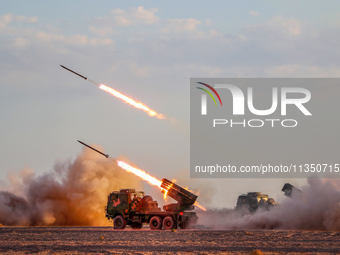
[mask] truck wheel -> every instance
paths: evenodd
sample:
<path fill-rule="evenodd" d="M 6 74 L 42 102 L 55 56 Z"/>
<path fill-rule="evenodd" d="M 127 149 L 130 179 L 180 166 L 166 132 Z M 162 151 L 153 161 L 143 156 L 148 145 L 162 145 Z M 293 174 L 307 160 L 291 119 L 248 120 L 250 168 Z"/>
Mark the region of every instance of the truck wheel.
<path fill-rule="evenodd" d="M 154 216 L 150 219 L 149 226 L 150 224 L 150 229 L 154 230 L 158 230 L 162 228 L 162 219 L 158 216 Z"/>
<path fill-rule="evenodd" d="M 164 218 L 163 222 L 163 226 L 165 230 L 170 230 L 174 228 L 175 227 L 175 223 L 173 217 L 169 216 L 168 216 Z"/>
<path fill-rule="evenodd" d="M 126 221 L 123 216 L 119 215 L 120 216 L 116 216 L 114 219 L 113 225 L 114 223 L 114 229 L 125 229 L 126 225 Z"/>
<path fill-rule="evenodd" d="M 143 223 L 131 223 L 131 225 L 130 225 L 132 229 L 141 229 L 143 227 Z"/>

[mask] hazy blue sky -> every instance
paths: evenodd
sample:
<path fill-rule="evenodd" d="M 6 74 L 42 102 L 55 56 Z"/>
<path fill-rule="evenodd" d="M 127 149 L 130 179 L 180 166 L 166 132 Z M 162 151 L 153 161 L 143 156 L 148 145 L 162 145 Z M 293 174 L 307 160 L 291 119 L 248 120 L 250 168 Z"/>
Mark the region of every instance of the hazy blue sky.
<path fill-rule="evenodd" d="M 29 1 L 1 0 L 0 5 L 0 117 L 0 179 L 5 179 L 7 173 L 28 167 L 39 173 L 51 170 L 55 162 L 69 160 L 75 157 L 82 148 L 75 140 L 99 144 L 113 157 L 124 155 L 141 168 L 160 178 L 175 178 L 180 175 L 189 177 L 189 77 L 340 77 L 340 1 L 335 1 L 161 1 Z M 213 196 L 213 205 L 225 200 L 225 206 L 234 204 L 239 193 L 261 189 L 276 198 L 280 195 L 280 187 L 286 180 L 224 180 L 209 180 L 210 185 L 216 188 L 215 194 L 227 193 L 231 196 Z M 60 68 L 59 64 L 65 65 L 97 82 L 106 84 L 166 115 L 171 119 L 176 119 L 179 123 L 174 125 L 169 121 L 152 118 L 102 91 L 90 83 Z M 304 180 L 292 180 L 301 184 Z"/>

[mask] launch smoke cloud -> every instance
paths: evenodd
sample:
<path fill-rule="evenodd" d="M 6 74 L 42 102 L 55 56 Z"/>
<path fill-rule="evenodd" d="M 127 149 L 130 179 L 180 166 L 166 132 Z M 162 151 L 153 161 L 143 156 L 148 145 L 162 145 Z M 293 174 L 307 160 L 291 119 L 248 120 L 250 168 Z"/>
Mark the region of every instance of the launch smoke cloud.
<path fill-rule="evenodd" d="M 108 160 L 100 155 L 86 148 L 82 152 L 73 162 L 63 163 L 57 163 L 51 172 L 38 176 L 30 169 L 24 169 L 18 175 L 12 174 L 9 178 L 10 183 L 8 187 L 0 187 L 0 221 L 3 225 L 26 226 L 96 226 L 113 225 L 106 220 L 104 213 L 104 207 L 106 203 L 108 194 L 114 190 L 130 187 L 141 189 L 141 182 L 139 178 L 130 174 L 118 167 L 115 161 Z"/>

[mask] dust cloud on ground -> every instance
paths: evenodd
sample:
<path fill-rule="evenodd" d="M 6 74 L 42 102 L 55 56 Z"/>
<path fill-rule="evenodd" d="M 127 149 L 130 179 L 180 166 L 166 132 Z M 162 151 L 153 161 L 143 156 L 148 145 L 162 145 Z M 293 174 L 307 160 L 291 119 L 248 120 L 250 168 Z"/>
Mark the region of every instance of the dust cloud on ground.
<path fill-rule="evenodd" d="M 307 185 L 301 188 L 302 193 L 294 193 L 292 198 L 287 198 L 279 205 L 269 210 L 258 210 L 253 214 L 241 212 L 237 212 L 233 210 L 225 210 L 217 209 L 199 213 L 199 224 L 208 228 L 215 229 L 280 229 L 303 230 L 319 230 L 340 231 L 340 179 L 323 179 L 309 178 Z"/>

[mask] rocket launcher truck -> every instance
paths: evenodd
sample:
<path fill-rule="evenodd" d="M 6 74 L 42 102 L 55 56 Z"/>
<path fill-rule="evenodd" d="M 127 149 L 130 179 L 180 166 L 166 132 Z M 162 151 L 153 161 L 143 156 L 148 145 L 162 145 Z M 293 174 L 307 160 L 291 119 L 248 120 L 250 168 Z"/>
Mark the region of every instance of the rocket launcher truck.
<path fill-rule="evenodd" d="M 141 229 L 144 223 L 148 223 L 151 229 L 176 229 L 178 226 L 183 229 L 195 224 L 196 224 L 198 218 L 195 212 L 189 212 L 194 209 L 193 205 L 197 198 L 197 196 L 174 183 L 166 179 L 163 179 L 160 186 L 162 191 L 178 202 L 163 206 L 164 211 L 159 208 L 157 201 L 153 201 L 151 196 L 147 195 L 142 191 L 137 191 L 134 189 L 123 189 L 110 193 L 105 210 L 106 216 L 109 220 L 113 219 L 114 229 L 124 229 L 128 224 L 134 229 Z M 78 140 L 78 142 L 87 147 L 108 158 L 110 156 Z"/>
<path fill-rule="evenodd" d="M 189 212 L 194 209 L 193 205 L 197 198 L 197 196 L 174 183 L 166 179 L 163 179 L 161 186 L 168 195 L 178 202 L 163 206 L 163 211 L 158 206 L 157 201 L 153 201 L 152 197 L 143 193 L 142 191 L 135 191 L 135 189 L 122 189 L 119 191 L 112 192 L 108 197 L 107 205 L 105 209 L 107 219 L 113 219 L 113 224 L 115 229 L 124 229 L 128 224 L 134 229 L 141 229 L 144 224 L 148 223 L 151 229 L 155 230 L 166 229 L 175 229 L 179 227 L 183 229 L 187 228 L 191 225 L 196 224 L 198 218 L 195 212 Z"/>

